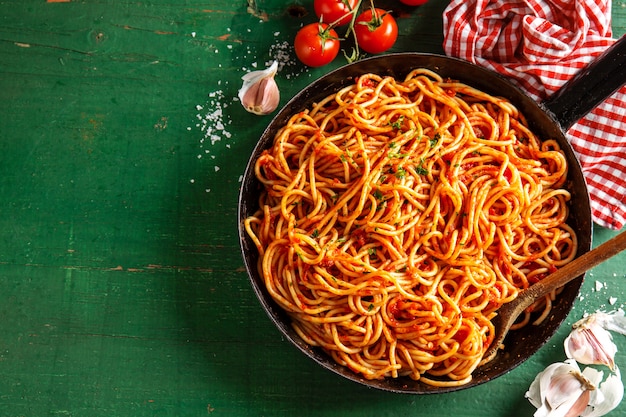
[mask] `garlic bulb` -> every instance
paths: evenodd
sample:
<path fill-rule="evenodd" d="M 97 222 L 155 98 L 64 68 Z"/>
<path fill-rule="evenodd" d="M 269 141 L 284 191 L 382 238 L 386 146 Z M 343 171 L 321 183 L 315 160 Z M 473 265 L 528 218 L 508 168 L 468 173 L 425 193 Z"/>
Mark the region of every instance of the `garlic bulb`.
<path fill-rule="evenodd" d="M 575 360 L 569 359 L 562 363 L 556 363 L 549 366 L 535 378 L 525 396 L 537 409 L 533 417 L 600 417 L 612 410 L 620 403 L 623 395 L 623 386 L 618 369 L 603 382 L 604 373 L 595 369 L 588 367 L 581 372 Z"/>
<path fill-rule="evenodd" d="M 238 96 L 244 108 L 249 112 L 259 115 L 266 115 L 274 111 L 278 106 L 280 99 L 280 95 L 278 87 L 274 79 L 278 69 L 278 64 L 275 60 L 270 67 L 264 70 L 250 72 L 242 77 L 243 85 L 239 91 Z"/>
<path fill-rule="evenodd" d="M 556 363 L 549 366 L 535 378 L 526 395 L 529 400 L 537 409 L 533 417 L 566 416 L 577 417 L 586 409 L 591 391 L 595 390 L 595 386 L 583 376 L 575 361 L 567 361 L 563 363 Z"/>
<path fill-rule="evenodd" d="M 564 343 L 565 352 L 568 358 L 572 358 L 582 364 L 586 364 L 605 365 L 612 369 L 615 365 L 614 360 L 617 351 L 617 347 L 613 342 L 609 329 L 626 335 L 626 319 L 623 311 L 610 314 L 601 312 L 597 312 L 575 323 L 572 331 L 566 339 Z"/>

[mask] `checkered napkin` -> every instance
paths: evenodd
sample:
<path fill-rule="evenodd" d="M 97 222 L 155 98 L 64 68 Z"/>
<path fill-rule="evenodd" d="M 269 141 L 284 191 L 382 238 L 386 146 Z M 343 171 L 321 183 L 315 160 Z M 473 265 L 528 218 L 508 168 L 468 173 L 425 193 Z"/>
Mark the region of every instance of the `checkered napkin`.
<path fill-rule="evenodd" d="M 444 12 L 444 51 L 450 56 L 458 57 L 503 74 L 537 100 L 544 100 L 556 91 L 577 72 L 614 42 L 611 27 L 611 0 L 452 0 Z M 579 157 L 590 192 L 594 221 L 607 228 L 621 229 L 626 219 L 626 86 L 621 89 L 576 123 L 567 132 L 568 138 Z"/>

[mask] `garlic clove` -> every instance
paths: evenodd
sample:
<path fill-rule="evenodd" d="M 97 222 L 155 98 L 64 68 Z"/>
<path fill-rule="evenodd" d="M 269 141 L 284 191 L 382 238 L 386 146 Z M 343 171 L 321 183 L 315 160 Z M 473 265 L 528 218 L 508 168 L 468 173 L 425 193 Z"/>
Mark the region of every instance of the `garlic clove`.
<path fill-rule="evenodd" d="M 277 83 L 274 78 L 278 69 L 278 62 L 274 61 L 270 67 L 264 70 L 249 72 L 242 77 L 243 83 L 238 95 L 243 107 L 249 112 L 259 115 L 266 115 L 272 112 L 277 108 L 280 101 L 280 94 Z"/>
<path fill-rule="evenodd" d="M 612 369 L 615 365 L 614 358 L 617 351 L 617 346 L 613 343 L 611 333 L 604 328 L 603 326 L 613 322 L 607 318 L 605 313 L 595 313 L 575 323 L 572 331 L 565 340 L 564 345 L 565 352 L 568 358 L 571 358 L 582 364 L 586 364 L 605 365 Z"/>
<path fill-rule="evenodd" d="M 551 377 L 549 381 L 545 397 L 547 404 L 553 409 L 566 405 L 571 409 L 574 404 L 578 403 L 580 398 L 586 393 L 584 405 L 581 411 L 586 407 L 589 397 L 588 392 L 596 388 L 588 381 L 584 378 L 580 372 L 566 369 L 566 372 L 555 372 Z M 563 366 L 558 369 L 563 369 Z"/>
<path fill-rule="evenodd" d="M 586 410 L 591 393 L 595 390 L 595 385 L 581 373 L 577 363 L 573 360 L 569 359 L 562 363 L 556 363 L 549 366 L 535 378 L 526 394 L 526 398 L 537 408 L 534 417 L 576 417 Z"/>
<path fill-rule="evenodd" d="M 587 367 L 581 372 L 579 367 L 575 360 L 568 358 L 565 362 L 552 364 L 542 372 L 538 374 L 526 393 L 526 397 L 532 405 L 538 408 L 533 417 L 602 417 L 617 407 L 623 398 L 624 388 L 618 367 L 604 382 L 604 373 L 591 367 Z"/>

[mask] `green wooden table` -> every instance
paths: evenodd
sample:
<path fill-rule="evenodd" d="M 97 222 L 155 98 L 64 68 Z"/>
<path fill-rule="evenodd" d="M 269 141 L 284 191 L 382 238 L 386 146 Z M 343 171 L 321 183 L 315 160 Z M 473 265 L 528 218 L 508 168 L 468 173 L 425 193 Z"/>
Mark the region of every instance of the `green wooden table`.
<path fill-rule="evenodd" d="M 451 394 L 428 396 L 401 395 L 369 390 L 323 370 L 282 339 L 261 308 L 250 287 L 239 252 L 236 214 L 239 182 L 250 151 L 270 118 L 249 115 L 235 99 L 243 74 L 278 58 L 284 65 L 278 78 L 283 103 L 315 78 L 344 62 L 340 59 L 325 69 L 305 69 L 296 62 L 288 47 L 299 25 L 313 20 L 311 1 L 243 0 L 62 1 L 4 0 L 0 2 L 0 363 L 0 416 L 362 416 L 530 416 L 534 410 L 523 397 L 534 376 L 550 363 L 564 359 L 561 345 L 570 325 L 585 313 L 623 307 L 626 302 L 625 253 L 594 269 L 587 278 L 579 301 L 559 333 L 531 360 L 495 382 Z M 436 0 L 414 10 L 389 0 L 378 3 L 399 13 L 400 39 L 393 51 L 441 52 L 441 14 L 447 2 Z M 626 2 L 614 1 L 614 35 L 626 32 Z M 626 338 L 618 337 L 618 365 L 626 369 Z M 595 228 L 595 245 L 616 233 Z M 626 415 L 626 401 L 612 415 Z"/>

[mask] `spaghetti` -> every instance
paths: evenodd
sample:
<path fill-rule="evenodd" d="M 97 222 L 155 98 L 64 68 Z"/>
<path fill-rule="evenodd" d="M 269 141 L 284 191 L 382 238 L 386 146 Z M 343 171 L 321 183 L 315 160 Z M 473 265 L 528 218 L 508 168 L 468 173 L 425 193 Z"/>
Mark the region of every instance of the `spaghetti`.
<path fill-rule="evenodd" d="M 309 344 L 323 348 L 335 361 L 370 379 L 405 376 L 436 386 L 454 386 L 469 383 L 473 370 L 485 361 L 482 357 L 493 337 L 492 319 L 501 305 L 575 256 L 577 243 L 574 231 L 567 225 L 569 192 L 562 188 L 568 172 L 565 157 L 554 140 L 541 141 L 529 129 L 524 118 L 511 103 L 421 68 L 413 71 L 403 80 L 368 74 L 296 115 L 276 134 L 272 147 L 264 152 L 255 163 L 255 175 L 263 185 L 258 212 L 245 219 L 245 228 L 260 253 L 258 268 L 270 295 L 291 316 L 294 329 Z M 534 306 L 543 320 L 549 313 L 554 294 Z M 519 326 L 531 321 L 529 312 Z"/>

